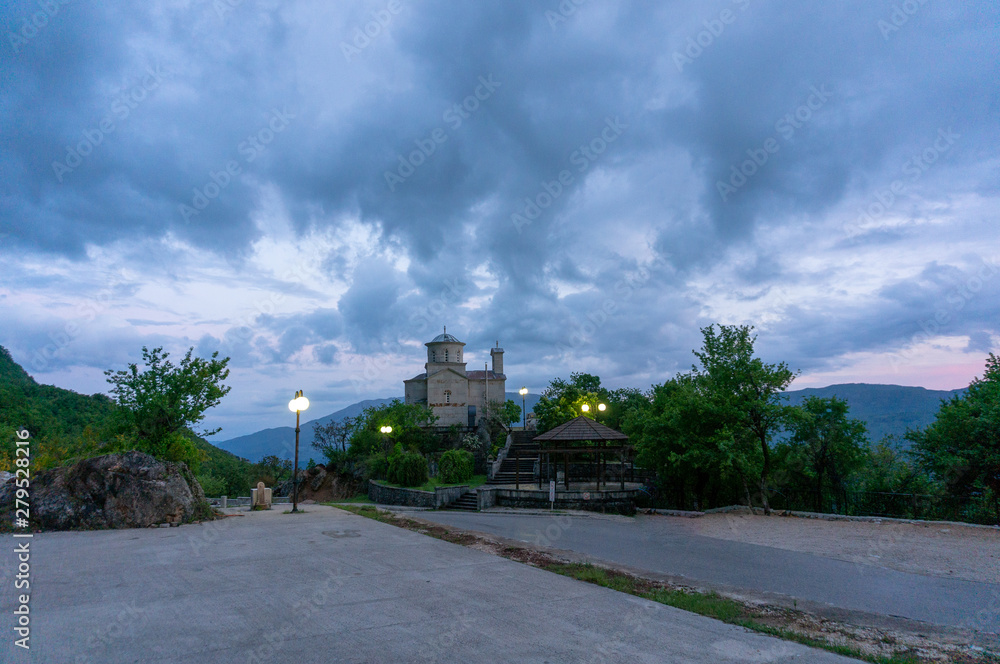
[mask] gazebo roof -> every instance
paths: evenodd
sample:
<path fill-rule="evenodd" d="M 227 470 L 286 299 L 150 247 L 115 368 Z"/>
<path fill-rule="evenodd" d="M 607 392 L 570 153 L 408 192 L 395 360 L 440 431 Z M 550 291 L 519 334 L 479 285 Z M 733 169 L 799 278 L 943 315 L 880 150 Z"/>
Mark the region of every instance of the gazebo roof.
<path fill-rule="evenodd" d="M 544 433 L 534 437 L 533 442 L 557 441 L 561 442 L 602 441 L 614 441 L 629 440 L 627 435 L 597 422 L 594 420 L 581 415 L 567 422 Z"/>

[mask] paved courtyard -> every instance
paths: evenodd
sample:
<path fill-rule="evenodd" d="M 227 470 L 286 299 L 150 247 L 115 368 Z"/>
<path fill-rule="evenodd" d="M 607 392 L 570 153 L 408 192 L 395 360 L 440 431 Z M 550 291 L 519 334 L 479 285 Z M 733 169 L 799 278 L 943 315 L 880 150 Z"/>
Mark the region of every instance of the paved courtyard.
<path fill-rule="evenodd" d="M 805 662 L 822 664 L 855 661 L 773 638 L 360 517 L 332 508 L 308 506 L 308 514 L 254 513 L 213 523 L 162 529 L 37 534 L 32 540 L 31 651 L 13 646 L 12 624 L 14 556 L 9 545 L 0 559 L 3 594 L 0 604 L 6 623 L 0 661 L 12 663 L 239 662 L 598 662 Z"/>

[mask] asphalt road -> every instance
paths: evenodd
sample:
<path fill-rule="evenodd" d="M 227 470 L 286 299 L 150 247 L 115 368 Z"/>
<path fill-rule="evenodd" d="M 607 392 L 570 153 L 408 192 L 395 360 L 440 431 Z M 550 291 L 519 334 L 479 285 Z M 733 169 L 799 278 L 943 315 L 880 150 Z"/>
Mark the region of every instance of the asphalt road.
<path fill-rule="evenodd" d="M 967 628 L 985 632 L 1000 633 L 1000 585 L 907 573 L 804 553 L 689 534 L 676 517 L 638 515 L 634 518 L 621 517 L 528 515 L 496 512 L 471 513 L 434 511 L 418 513 L 420 517 L 432 521 L 583 554 L 657 574 L 677 576 L 725 589 L 744 589 L 758 593 L 770 593 L 837 608 L 922 621 L 944 626 Z"/>
<path fill-rule="evenodd" d="M 13 577 L 19 564 L 11 536 L 0 550 L 0 661 L 5 663 L 108 664 L 143 662 L 197 663 L 316 662 L 680 662 L 692 664 L 726 662 L 847 664 L 853 660 L 760 634 L 330 508 L 309 505 L 303 516 L 261 511 L 213 523 L 161 529 L 37 534 L 30 541 L 30 651 L 15 646 Z"/>

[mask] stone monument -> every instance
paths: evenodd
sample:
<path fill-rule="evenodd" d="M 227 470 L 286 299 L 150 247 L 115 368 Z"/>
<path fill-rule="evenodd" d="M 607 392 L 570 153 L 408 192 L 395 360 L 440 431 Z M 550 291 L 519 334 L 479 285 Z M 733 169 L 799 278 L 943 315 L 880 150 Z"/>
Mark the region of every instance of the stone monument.
<path fill-rule="evenodd" d="M 258 482 L 257 487 L 251 490 L 251 510 L 264 510 L 271 509 L 272 497 L 272 489 L 265 487 L 264 482 Z"/>

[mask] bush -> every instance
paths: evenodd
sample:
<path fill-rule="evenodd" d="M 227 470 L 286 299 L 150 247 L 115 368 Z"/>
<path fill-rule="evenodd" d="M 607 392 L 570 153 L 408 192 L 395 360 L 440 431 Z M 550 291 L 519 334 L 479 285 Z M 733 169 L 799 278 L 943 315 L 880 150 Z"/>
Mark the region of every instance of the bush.
<path fill-rule="evenodd" d="M 206 497 L 218 497 L 225 494 L 227 485 L 226 481 L 222 478 L 216 477 L 210 474 L 205 474 L 197 477 L 197 481 L 201 486 Z"/>
<path fill-rule="evenodd" d="M 441 458 L 439 464 L 439 478 L 442 483 L 449 484 L 467 482 L 472 478 L 474 470 L 474 463 L 472 453 L 466 450 L 451 450 L 444 453 Z"/>
<path fill-rule="evenodd" d="M 388 461 L 388 481 L 407 487 L 419 486 L 428 481 L 428 465 L 426 460 L 421 454 L 414 452 L 403 452 L 401 447 L 398 443 Z"/>
<path fill-rule="evenodd" d="M 360 472 L 355 471 L 355 475 L 361 479 L 386 479 L 388 472 L 388 463 L 385 457 L 380 454 L 371 454 L 360 467 Z"/>

